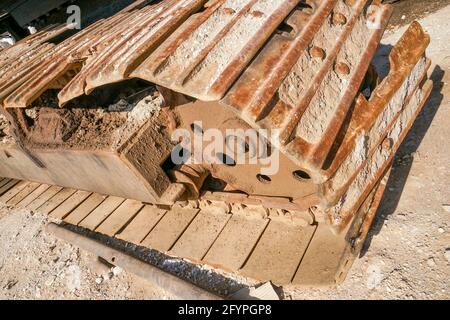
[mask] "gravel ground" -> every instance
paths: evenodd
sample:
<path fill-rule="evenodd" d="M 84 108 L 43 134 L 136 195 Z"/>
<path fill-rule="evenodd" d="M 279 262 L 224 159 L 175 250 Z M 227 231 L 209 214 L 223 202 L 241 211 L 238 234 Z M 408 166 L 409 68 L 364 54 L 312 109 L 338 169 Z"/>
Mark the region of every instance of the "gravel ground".
<path fill-rule="evenodd" d="M 430 71 L 435 87 L 430 99 L 398 154 L 390 181 L 378 215 L 361 258 L 357 260 L 344 284 L 334 289 L 285 290 L 286 298 L 303 299 L 450 299 L 450 177 L 449 173 L 450 157 L 450 91 L 449 87 L 450 53 L 447 46 L 450 41 L 449 27 L 450 5 L 419 20 L 431 35 L 432 41 L 427 55 L 434 61 Z M 0 207 L 0 299 L 172 299 L 169 294 L 145 281 L 117 268 L 110 268 L 91 255 L 44 233 L 43 227 L 48 220 L 45 216 L 22 210 Z M 210 270 L 200 270 L 181 264 L 176 259 L 162 262 L 174 271 L 181 268 L 183 275 L 201 279 L 206 285 L 214 286 L 221 277 Z M 390 30 L 383 41 L 384 45 L 393 44 L 404 30 L 404 26 Z M 239 287 L 239 278 L 230 285 L 230 293 Z"/>
<path fill-rule="evenodd" d="M 117 268 L 112 268 L 101 262 L 97 258 L 66 243 L 46 234 L 42 229 L 47 222 L 47 217 L 24 210 L 13 210 L 3 207 L 0 212 L 0 299 L 143 299 L 170 298 L 166 293 L 152 286 L 145 281 Z"/>

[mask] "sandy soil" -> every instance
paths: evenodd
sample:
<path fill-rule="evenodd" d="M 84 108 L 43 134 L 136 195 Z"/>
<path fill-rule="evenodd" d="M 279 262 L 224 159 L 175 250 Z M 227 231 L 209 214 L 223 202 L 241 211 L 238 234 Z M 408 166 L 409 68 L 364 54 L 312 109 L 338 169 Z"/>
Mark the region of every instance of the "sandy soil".
<path fill-rule="evenodd" d="M 449 86 L 450 76 L 449 27 L 450 5 L 419 20 L 431 35 L 432 41 L 427 55 L 434 61 L 430 71 L 435 87 L 431 97 L 400 150 L 395 162 L 395 167 L 378 215 L 362 255 L 355 263 L 346 282 L 336 289 L 324 289 L 292 290 L 284 292 L 286 298 L 299 299 L 450 299 L 450 177 L 449 173 L 450 163 L 450 91 Z M 15 210 L 0 206 L 0 299 L 170 299 L 171 296 L 147 282 L 117 268 L 111 268 L 101 263 L 94 257 L 44 233 L 43 227 L 47 221 L 46 217 L 23 210 Z M 184 269 L 174 260 L 165 262 L 193 277 L 202 277 L 202 281 L 213 286 L 218 280 L 207 270 L 201 273 L 189 268 Z M 402 27 L 389 31 L 383 41 L 384 45 L 393 44 L 403 31 Z"/>
<path fill-rule="evenodd" d="M 12 211 L 2 207 L 0 211 L 0 299 L 131 299 L 144 299 L 165 298 L 165 293 L 142 280 L 117 268 L 110 268 L 91 255 L 44 233 L 43 226 L 47 221 L 45 216 L 24 211 Z"/>

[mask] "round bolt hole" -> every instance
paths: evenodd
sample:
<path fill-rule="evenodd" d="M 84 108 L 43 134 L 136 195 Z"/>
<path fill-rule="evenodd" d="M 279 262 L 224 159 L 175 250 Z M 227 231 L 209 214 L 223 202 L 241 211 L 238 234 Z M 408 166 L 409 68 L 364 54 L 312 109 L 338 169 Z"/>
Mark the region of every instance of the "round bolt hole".
<path fill-rule="evenodd" d="M 301 181 L 310 180 L 311 178 L 311 177 L 307 172 L 300 170 L 298 170 L 293 172 L 293 177 L 298 180 Z"/>
<path fill-rule="evenodd" d="M 313 46 L 310 50 L 310 55 L 314 58 L 325 59 L 326 54 L 324 50 L 324 49 L 321 48 L 316 46 Z"/>
<path fill-rule="evenodd" d="M 260 181 L 262 183 L 268 184 L 269 183 L 272 181 L 270 177 L 266 175 L 259 174 L 256 176 L 259 182 Z"/>
<path fill-rule="evenodd" d="M 347 22 L 347 18 L 341 13 L 333 13 L 332 17 L 332 21 L 333 25 L 345 25 Z"/>
<path fill-rule="evenodd" d="M 348 75 L 350 72 L 350 68 L 346 63 L 340 62 L 338 63 L 337 63 L 335 67 L 336 71 L 337 72 L 342 75 Z"/>
<path fill-rule="evenodd" d="M 222 153 L 219 153 L 215 156 L 217 156 L 217 158 L 221 163 L 226 165 L 232 167 L 236 166 L 236 161 L 234 159 L 227 155 Z"/>

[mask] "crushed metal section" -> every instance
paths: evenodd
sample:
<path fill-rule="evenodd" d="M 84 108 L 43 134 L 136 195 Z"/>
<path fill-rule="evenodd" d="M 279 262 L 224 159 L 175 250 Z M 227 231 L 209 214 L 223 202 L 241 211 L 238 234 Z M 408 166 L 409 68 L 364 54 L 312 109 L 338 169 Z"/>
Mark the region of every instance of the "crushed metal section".
<path fill-rule="evenodd" d="M 25 62 L 18 65 L 21 70 L 26 69 L 22 76 L 12 79 L 2 78 L 5 82 L 5 90 L 0 91 L 0 97 L 7 98 L 3 101 L 5 108 L 25 108 L 29 105 L 44 92 L 53 87 L 54 82 L 66 76 L 68 80 L 62 87 L 58 97 L 61 107 L 70 100 L 85 94 L 89 94 L 95 86 L 116 82 L 128 79 L 129 73 L 153 50 L 192 13 L 201 8 L 205 0 L 186 0 L 174 1 L 162 1 L 155 5 L 129 11 L 122 11 L 108 19 L 98 21 L 92 25 L 45 52 L 38 55 L 37 59 L 29 63 Z"/>
<path fill-rule="evenodd" d="M 12 93 L 24 83 L 24 78 L 28 76 L 33 76 L 37 65 L 41 63 L 41 59 L 48 56 L 50 52 L 54 51 L 56 46 L 49 41 L 68 31 L 67 26 L 52 26 L 20 41 L 13 46 L 6 49 L 0 52 L 0 103 L 9 95 Z"/>

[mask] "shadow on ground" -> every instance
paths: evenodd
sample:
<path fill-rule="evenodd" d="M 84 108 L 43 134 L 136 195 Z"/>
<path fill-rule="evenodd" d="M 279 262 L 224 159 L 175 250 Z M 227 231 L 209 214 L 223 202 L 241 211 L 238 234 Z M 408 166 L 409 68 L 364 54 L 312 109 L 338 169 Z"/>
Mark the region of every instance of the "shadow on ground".
<path fill-rule="evenodd" d="M 430 126 L 440 106 L 443 99 L 442 89 L 443 85 L 444 70 L 437 64 L 430 77 L 434 86 L 429 98 L 404 141 L 398 151 L 394 160 L 394 167 L 388 181 L 385 194 L 384 194 L 373 225 L 371 230 L 368 235 L 365 244 L 361 253 L 361 257 L 367 253 L 373 238 L 380 232 L 387 218 L 395 212 L 404 189 L 406 182 L 411 170 L 414 158 L 414 154 L 418 149 Z"/>

